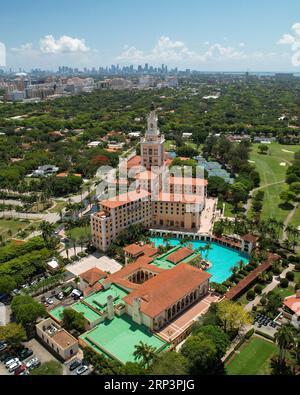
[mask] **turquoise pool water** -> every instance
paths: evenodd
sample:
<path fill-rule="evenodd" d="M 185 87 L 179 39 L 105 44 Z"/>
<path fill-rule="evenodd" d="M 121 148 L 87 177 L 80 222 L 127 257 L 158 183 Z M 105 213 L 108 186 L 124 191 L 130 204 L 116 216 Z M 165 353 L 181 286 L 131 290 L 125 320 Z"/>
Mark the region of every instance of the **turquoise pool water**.
<path fill-rule="evenodd" d="M 238 264 L 241 260 L 247 264 L 249 263 L 249 257 L 243 253 L 224 246 L 219 245 L 215 243 L 210 243 L 212 250 L 210 250 L 208 255 L 208 259 L 214 266 L 208 271 L 212 276 L 211 282 L 221 283 L 225 281 L 230 277 L 232 273 L 231 268 L 234 266 L 238 266 Z M 155 243 L 155 246 L 158 247 L 162 245 L 167 245 L 163 238 L 157 237 L 150 238 L 151 242 Z M 201 241 L 192 241 L 187 244 L 192 244 L 194 251 L 200 247 L 205 247 L 208 243 Z M 180 244 L 180 239 L 168 239 L 168 244 L 175 247 Z"/>

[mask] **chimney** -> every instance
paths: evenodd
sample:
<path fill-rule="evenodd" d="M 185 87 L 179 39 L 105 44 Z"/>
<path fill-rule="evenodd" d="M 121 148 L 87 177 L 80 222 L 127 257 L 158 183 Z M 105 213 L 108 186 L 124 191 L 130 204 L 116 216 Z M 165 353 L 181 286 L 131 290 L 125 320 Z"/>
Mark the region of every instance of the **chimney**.
<path fill-rule="evenodd" d="M 112 295 L 108 296 L 107 300 L 107 304 L 108 318 L 110 321 L 114 319 L 115 314 L 113 301 L 113 297 L 111 296 Z"/>
<path fill-rule="evenodd" d="M 139 298 L 137 298 L 133 300 L 132 317 L 133 321 L 140 325 L 142 324 L 141 309 L 141 299 Z"/>

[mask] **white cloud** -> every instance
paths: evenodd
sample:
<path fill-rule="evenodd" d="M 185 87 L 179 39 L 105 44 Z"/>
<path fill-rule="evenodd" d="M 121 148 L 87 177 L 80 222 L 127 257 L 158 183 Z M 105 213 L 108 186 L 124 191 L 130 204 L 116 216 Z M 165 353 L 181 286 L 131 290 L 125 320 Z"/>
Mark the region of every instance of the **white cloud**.
<path fill-rule="evenodd" d="M 120 61 L 136 63 L 141 62 L 172 62 L 177 63 L 190 61 L 193 62 L 206 62 L 210 60 L 239 59 L 244 59 L 246 55 L 241 51 L 229 46 L 225 46 L 219 43 L 211 44 L 208 42 L 203 43 L 208 47 L 203 53 L 198 53 L 189 49 L 183 41 L 174 41 L 169 37 L 165 36 L 161 36 L 153 48 L 147 53 L 144 51 L 133 46 L 131 47 L 125 46 L 124 50 L 121 55 L 116 58 Z"/>
<path fill-rule="evenodd" d="M 291 34 L 287 34 L 287 33 L 282 36 L 277 43 L 283 45 L 290 45 L 291 49 L 294 53 L 292 57 L 292 64 L 297 67 L 300 66 L 300 23 L 295 23 L 292 27 L 293 35 Z"/>
<path fill-rule="evenodd" d="M 56 40 L 53 35 L 47 35 L 40 40 L 40 49 L 42 53 L 47 54 L 73 53 L 76 52 L 88 52 L 90 49 L 87 47 L 84 39 L 73 38 L 65 35 L 60 37 Z"/>
<path fill-rule="evenodd" d="M 6 66 L 6 48 L 4 44 L 5 43 L 0 42 L 0 67 Z"/>
<path fill-rule="evenodd" d="M 25 43 L 27 44 L 23 44 L 19 47 L 15 48 L 11 48 L 11 51 L 15 53 L 20 53 L 28 51 L 31 51 L 33 48 L 33 44 L 31 43 Z"/>

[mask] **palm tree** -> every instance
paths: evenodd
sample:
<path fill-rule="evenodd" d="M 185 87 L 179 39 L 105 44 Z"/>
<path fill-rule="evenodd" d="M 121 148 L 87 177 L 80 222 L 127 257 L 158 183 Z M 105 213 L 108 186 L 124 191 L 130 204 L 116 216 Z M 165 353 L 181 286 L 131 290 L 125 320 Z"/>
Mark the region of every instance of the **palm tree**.
<path fill-rule="evenodd" d="M 148 367 L 155 361 L 157 357 L 156 348 L 145 343 L 141 341 L 138 345 L 135 346 L 135 350 L 133 354 L 135 360 L 141 360 L 141 365 L 146 368 L 150 368 Z"/>
<path fill-rule="evenodd" d="M 243 270 L 245 268 L 246 264 L 243 260 L 241 260 L 238 262 L 238 266 L 240 270 Z"/>
<path fill-rule="evenodd" d="M 290 325 L 286 325 L 282 327 L 281 327 L 277 333 L 275 335 L 275 340 L 279 347 L 280 351 L 279 360 L 281 365 L 285 364 L 286 353 L 287 349 L 294 343 L 294 328 Z"/>
<path fill-rule="evenodd" d="M 46 244 L 49 240 L 49 239 L 52 235 L 54 231 L 55 227 L 55 225 L 49 223 L 49 222 L 44 221 L 39 225 L 39 229 L 42 233 L 42 236 Z"/>

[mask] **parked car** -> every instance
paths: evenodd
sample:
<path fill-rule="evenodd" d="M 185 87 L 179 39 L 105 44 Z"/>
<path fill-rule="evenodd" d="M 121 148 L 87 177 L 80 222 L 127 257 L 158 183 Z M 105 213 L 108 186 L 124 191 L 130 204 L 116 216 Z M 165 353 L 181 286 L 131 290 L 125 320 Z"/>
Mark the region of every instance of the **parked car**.
<path fill-rule="evenodd" d="M 18 289 L 14 289 L 12 292 L 13 295 L 18 295 L 22 292 Z"/>
<path fill-rule="evenodd" d="M 19 361 L 18 361 L 14 363 L 9 366 L 9 371 L 10 373 L 14 373 L 21 365 L 22 367 L 22 363 Z"/>
<path fill-rule="evenodd" d="M 60 301 L 64 299 L 64 295 L 63 292 L 60 292 L 60 293 L 56 295 L 56 299 L 58 299 Z"/>
<path fill-rule="evenodd" d="M 26 365 L 22 365 L 18 367 L 14 372 L 15 375 L 19 375 L 23 372 L 26 371 L 27 367 L 26 369 Z"/>
<path fill-rule="evenodd" d="M 19 355 L 21 361 L 22 361 L 32 356 L 33 355 L 33 351 L 27 348 L 26 348 L 22 350 Z"/>
<path fill-rule="evenodd" d="M 15 356 L 17 355 L 10 353 L 12 352 L 7 352 L 3 353 L 0 357 L 0 361 L 4 363 L 4 364 L 10 360 L 17 357 Z"/>
<path fill-rule="evenodd" d="M 0 344 L 0 352 L 2 352 L 6 350 L 8 346 L 6 343 L 2 342 Z"/>
<path fill-rule="evenodd" d="M 80 367 L 79 367 L 76 372 L 77 375 L 81 375 L 85 373 L 87 370 L 88 372 L 88 366 L 84 365 Z"/>
<path fill-rule="evenodd" d="M 81 366 L 82 362 L 80 360 L 76 360 L 70 364 L 69 370 L 72 371 L 73 371 Z"/>
<path fill-rule="evenodd" d="M 47 304 L 49 305 L 53 305 L 54 303 L 52 299 L 51 298 L 47 298 L 46 301 Z"/>
<path fill-rule="evenodd" d="M 26 368 L 31 370 L 32 369 L 38 367 L 40 364 L 40 360 L 37 358 L 33 358 L 26 363 Z"/>
<path fill-rule="evenodd" d="M 69 296 L 72 292 L 73 291 L 73 287 L 71 286 L 69 286 L 69 287 L 63 290 L 63 293 L 65 297 Z"/>
<path fill-rule="evenodd" d="M 11 367 L 9 366 L 17 362 L 20 362 L 19 358 L 12 358 L 7 361 L 5 361 L 5 364 L 6 368 L 7 368 Z"/>

